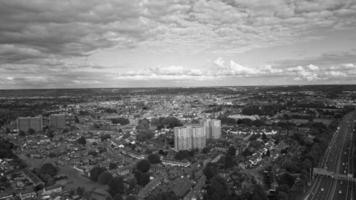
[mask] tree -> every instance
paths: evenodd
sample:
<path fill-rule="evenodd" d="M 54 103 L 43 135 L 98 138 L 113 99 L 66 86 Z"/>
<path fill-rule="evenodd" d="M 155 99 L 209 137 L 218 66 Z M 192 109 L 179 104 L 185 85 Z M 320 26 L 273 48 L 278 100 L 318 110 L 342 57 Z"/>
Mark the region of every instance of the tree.
<path fill-rule="evenodd" d="M 166 117 L 168 118 L 164 118 L 162 121 L 162 125 L 167 127 L 168 128 L 172 128 L 180 126 L 182 126 L 182 124 L 179 119 L 178 119 L 174 117 Z"/>
<path fill-rule="evenodd" d="M 117 118 L 111 119 L 111 120 L 113 124 L 119 124 L 123 126 L 129 124 L 130 122 L 128 119 L 124 118 L 123 118 L 119 117 L 121 118 Z"/>
<path fill-rule="evenodd" d="M 75 119 L 75 123 L 80 123 L 79 119 L 76 115 L 74 121 Z"/>
<path fill-rule="evenodd" d="M 234 146 L 230 146 L 228 150 L 227 154 L 231 156 L 235 156 L 236 154 L 236 148 Z"/>
<path fill-rule="evenodd" d="M 47 135 L 48 138 L 52 139 L 54 136 L 54 131 L 52 130 L 48 130 L 46 135 Z"/>
<path fill-rule="evenodd" d="M 12 149 L 14 148 L 14 144 L 10 142 L 9 141 L 2 138 L 0 138 L 0 158 L 13 158 L 17 157 L 13 154 Z"/>
<path fill-rule="evenodd" d="M 139 185 L 144 186 L 148 183 L 149 183 L 150 179 L 150 177 L 148 173 L 144 173 L 138 170 L 137 169 L 134 173 L 136 180 Z"/>
<path fill-rule="evenodd" d="M 104 141 L 111 138 L 111 135 L 109 134 L 104 134 L 100 136 L 102 142 L 103 141 Z"/>
<path fill-rule="evenodd" d="M 209 162 L 203 170 L 204 175 L 208 178 L 206 179 L 210 179 L 216 175 L 217 175 L 218 172 L 216 166 L 210 163 Z"/>
<path fill-rule="evenodd" d="M 149 196 L 147 199 L 148 200 L 178 200 L 178 198 L 174 192 L 172 191 L 164 191 L 166 192 L 161 192 L 157 194 Z"/>
<path fill-rule="evenodd" d="M 19 131 L 19 136 L 25 137 L 24 136 L 26 135 L 24 131 L 22 130 Z"/>
<path fill-rule="evenodd" d="M 145 173 L 148 172 L 149 168 L 150 170 L 150 162 L 147 160 L 144 159 L 139 161 L 138 162 L 136 165 L 136 169 L 141 172 Z"/>
<path fill-rule="evenodd" d="M 227 185 L 225 181 L 222 177 L 218 176 L 214 176 L 211 180 L 209 185 L 207 187 L 207 198 L 205 199 L 211 200 L 222 199 L 226 199 L 228 196 L 228 189 Z"/>
<path fill-rule="evenodd" d="M 127 196 L 126 200 L 137 200 L 137 197 L 133 196 L 134 195 L 130 195 L 128 196 Z"/>
<path fill-rule="evenodd" d="M 145 119 L 141 119 L 140 121 L 139 119 L 138 126 L 137 124 L 136 129 L 139 129 L 137 130 L 142 129 L 149 129 L 150 125 L 150 124 L 149 120 Z"/>
<path fill-rule="evenodd" d="M 109 184 L 113 178 L 112 174 L 107 171 L 105 171 L 101 173 L 98 177 L 98 182 L 104 185 Z"/>
<path fill-rule="evenodd" d="M 33 129 L 31 128 L 29 129 L 28 130 L 28 134 L 31 135 L 35 134 L 37 132 Z"/>
<path fill-rule="evenodd" d="M 160 156 L 156 154 L 150 154 L 148 157 L 148 161 L 152 164 L 156 164 L 161 163 Z"/>
<path fill-rule="evenodd" d="M 84 194 L 85 190 L 83 187 L 77 187 L 76 192 L 79 196 L 82 196 Z"/>
<path fill-rule="evenodd" d="M 120 194 L 116 194 L 113 199 L 114 200 L 123 200 L 122 196 Z"/>
<path fill-rule="evenodd" d="M 115 196 L 117 194 L 123 194 L 125 189 L 124 186 L 123 178 L 119 176 L 116 177 L 115 176 L 109 184 L 109 193 L 113 196 Z"/>
<path fill-rule="evenodd" d="M 92 168 L 90 171 L 90 178 L 91 180 L 97 182 L 95 181 L 99 181 L 98 180 L 99 175 L 105 171 L 106 171 L 106 169 L 101 167 L 95 166 L 97 167 Z"/>
<path fill-rule="evenodd" d="M 77 141 L 78 143 L 82 145 L 86 145 L 86 140 L 84 136 L 81 136 Z"/>
<path fill-rule="evenodd" d="M 224 161 L 224 168 L 227 169 L 233 167 L 235 163 L 234 158 L 235 157 L 231 157 L 233 156 L 227 154 L 227 155 L 224 156 L 222 160 Z"/>
<path fill-rule="evenodd" d="M 44 175 L 46 174 L 52 177 L 56 176 L 58 172 L 58 169 L 50 163 L 46 163 L 43 165 L 42 166 L 40 170 L 40 173 Z"/>
<path fill-rule="evenodd" d="M 277 180 L 279 185 L 286 185 L 290 188 L 292 187 L 295 181 L 295 178 L 288 173 L 283 173 L 285 174 L 280 175 Z"/>
<path fill-rule="evenodd" d="M 94 150 L 90 150 L 88 153 L 88 155 L 92 155 L 94 157 L 98 156 L 98 153 Z"/>
<path fill-rule="evenodd" d="M 256 184 L 255 186 L 254 184 L 253 194 L 252 192 L 252 197 L 249 199 L 254 200 L 266 200 L 268 199 L 265 192 L 261 186 Z"/>
<path fill-rule="evenodd" d="M 152 130 L 148 129 L 139 129 L 138 128 L 136 137 L 138 141 L 145 141 L 149 140 L 154 137 L 154 134 Z"/>
<path fill-rule="evenodd" d="M 178 151 L 175 155 L 175 159 L 178 160 L 188 159 L 194 156 L 194 151 L 180 150 L 182 151 Z"/>
<path fill-rule="evenodd" d="M 211 150 L 209 148 L 205 147 L 202 149 L 202 153 L 206 154 Z"/>
<path fill-rule="evenodd" d="M 118 167 L 116 163 L 111 163 L 113 162 L 109 163 L 109 170 L 116 169 Z"/>

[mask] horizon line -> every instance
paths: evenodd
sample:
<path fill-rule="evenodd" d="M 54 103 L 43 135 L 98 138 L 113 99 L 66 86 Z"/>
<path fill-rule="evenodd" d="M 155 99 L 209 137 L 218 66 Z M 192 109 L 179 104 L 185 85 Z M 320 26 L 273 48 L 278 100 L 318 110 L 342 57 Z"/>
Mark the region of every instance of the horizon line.
<path fill-rule="evenodd" d="M 50 88 L 20 88 L 6 89 L 0 88 L 0 91 L 22 90 L 66 90 L 87 89 L 162 89 L 167 88 L 176 89 L 187 88 L 185 89 L 194 88 L 218 88 L 239 87 L 283 87 L 300 86 L 298 87 L 307 86 L 356 86 L 356 83 L 351 83 L 353 84 L 347 83 L 343 83 L 325 84 L 319 83 L 317 84 L 281 84 L 261 85 L 234 85 L 216 86 L 210 85 L 212 86 L 180 86 L 182 87 L 176 86 L 166 86 L 162 87 L 158 86 L 150 87 L 143 87 L 145 86 L 139 87 L 72 87 L 64 88 L 66 87 Z"/>

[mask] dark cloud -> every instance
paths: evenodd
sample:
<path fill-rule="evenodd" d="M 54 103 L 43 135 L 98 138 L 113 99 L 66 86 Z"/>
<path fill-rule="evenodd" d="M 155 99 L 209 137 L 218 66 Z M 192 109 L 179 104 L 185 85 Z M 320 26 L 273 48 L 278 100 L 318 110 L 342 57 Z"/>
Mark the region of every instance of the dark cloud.
<path fill-rule="evenodd" d="M 0 2 L 0 44 L 5 44 L 16 45 L 33 49 L 41 52 L 45 54 L 55 54 L 67 56 L 81 56 L 86 55 L 94 50 L 118 45 L 129 46 L 145 37 L 145 30 L 139 19 L 140 13 L 138 5 L 138 1 L 99 1 L 91 0 L 83 2 L 84 1 L 47 1 L 43 0 L 31 1 L 6 0 Z"/>
<path fill-rule="evenodd" d="M 356 25 L 356 5 L 354 0 L 276 0 L 272 1 L 260 0 L 184 0 L 178 1 L 156 0 L 23 0 L 1 0 L 0 5 L 0 74 L 0 85 L 17 84 L 22 87 L 28 85 L 35 87 L 46 83 L 56 85 L 79 84 L 77 85 L 96 84 L 113 81 L 115 77 L 111 75 L 119 72 L 107 67 L 85 61 L 84 59 L 100 51 L 112 48 L 128 51 L 137 47 L 175 53 L 176 49 L 188 52 L 212 52 L 219 56 L 230 55 L 257 48 L 297 43 L 301 38 L 306 41 L 324 37 L 323 31 L 331 29 L 349 30 Z M 129 78 L 169 79 L 180 80 L 211 79 L 218 76 L 278 76 L 296 74 L 307 79 L 315 79 L 320 77 L 313 74 L 318 73 L 308 68 L 309 64 L 337 66 L 344 63 L 356 63 L 355 56 L 356 52 L 339 54 L 327 54 L 314 58 L 280 61 L 271 67 L 261 70 L 241 65 L 232 61 L 223 65 L 213 73 L 202 69 L 179 67 L 162 63 L 166 67 L 158 68 L 152 66 L 131 72 L 120 72 L 120 79 Z M 344 76 L 343 71 L 330 70 L 321 73 L 325 76 Z M 280 67 L 285 66 L 290 68 L 301 65 L 296 71 L 281 71 Z"/>

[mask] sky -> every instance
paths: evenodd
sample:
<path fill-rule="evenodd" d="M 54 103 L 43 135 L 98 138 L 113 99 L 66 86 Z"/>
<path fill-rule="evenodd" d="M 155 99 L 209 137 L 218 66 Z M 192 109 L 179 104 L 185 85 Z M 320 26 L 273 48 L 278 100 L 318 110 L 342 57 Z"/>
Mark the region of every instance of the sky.
<path fill-rule="evenodd" d="M 182 87 L 215 86 L 329 84 L 356 84 L 356 0 L 129 0 L 0 0 L 0 89 L 116 87 Z"/>

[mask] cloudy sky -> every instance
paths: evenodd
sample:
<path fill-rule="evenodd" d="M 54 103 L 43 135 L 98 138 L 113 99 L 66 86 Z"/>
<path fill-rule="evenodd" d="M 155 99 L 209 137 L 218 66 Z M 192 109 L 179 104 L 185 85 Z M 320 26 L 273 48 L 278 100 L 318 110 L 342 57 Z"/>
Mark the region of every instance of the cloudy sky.
<path fill-rule="evenodd" d="M 315 84 L 356 84 L 356 0 L 139 0 L 1 0 L 0 5 L 0 89 L 25 88 L 118 87 L 197 86 L 248 85 Z"/>

